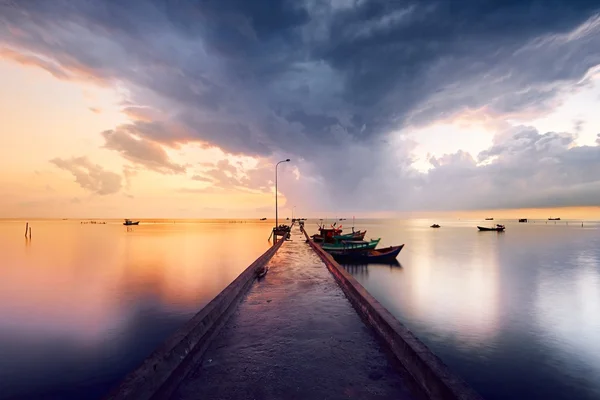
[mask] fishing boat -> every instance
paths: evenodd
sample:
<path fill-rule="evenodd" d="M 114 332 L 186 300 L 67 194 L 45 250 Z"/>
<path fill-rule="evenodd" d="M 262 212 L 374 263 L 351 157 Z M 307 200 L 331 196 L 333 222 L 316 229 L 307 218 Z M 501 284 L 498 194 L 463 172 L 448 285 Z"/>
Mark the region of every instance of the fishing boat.
<path fill-rule="evenodd" d="M 322 246 L 323 250 L 328 251 L 342 250 L 351 251 L 357 251 L 364 250 L 373 249 L 377 246 L 381 239 L 380 238 L 376 239 L 373 239 L 369 241 L 341 241 L 337 243 L 323 243 Z"/>
<path fill-rule="evenodd" d="M 497 224 L 496 227 L 484 227 L 478 226 L 476 227 L 480 230 L 478 231 L 492 231 L 501 232 L 505 230 L 505 226 L 503 225 Z"/>
<path fill-rule="evenodd" d="M 321 226 L 319 228 L 319 233 L 311 236 L 312 239 L 316 242 L 324 242 L 331 243 L 335 242 L 334 237 L 339 236 L 343 233 L 341 227 L 336 228 L 334 223 L 331 228 L 325 228 Z"/>
<path fill-rule="evenodd" d="M 363 231 L 359 231 L 341 235 L 334 236 L 333 239 L 334 241 L 351 240 L 363 240 L 365 235 L 366 235 L 367 230 Z"/>
<path fill-rule="evenodd" d="M 122 224 L 126 226 L 139 225 L 140 221 L 135 221 L 135 222 L 131 220 L 127 219 L 125 219 L 124 223 Z"/>
<path fill-rule="evenodd" d="M 492 217 L 488 218 L 485 218 L 485 220 L 494 220 L 494 218 Z"/>
<path fill-rule="evenodd" d="M 399 246 L 395 246 L 379 249 L 368 249 L 360 251 L 347 251 L 346 249 L 342 250 L 332 251 L 330 253 L 336 261 L 343 263 L 375 263 L 390 262 L 396 259 L 398 255 L 405 245 L 403 244 Z"/>
<path fill-rule="evenodd" d="M 429 227 L 433 228 L 440 228 L 440 225 L 438 224 L 434 224 Z"/>
<path fill-rule="evenodd" d="M 290 226 L 284 224 L 280 224 L 278 227 L 273 228 L 273 234 L 277 236 L 284 236 L 290 232 L 291 228 Z"/>
<path fill-rule="evenodd" d="M 562 219 L 559 217 L 557 218 L 548 218 L 549 221 L 559 221 Z"/>
<path fill-rule="evenodd" d="M 265 221 L 268 219 L 265 217 L 261 218 L 260 217 L 260 221 Z"/>
<path fill-rule="evenodd" d="M 517 221 L 520 223 L 527 223 L 528 221 L 528 219 L 526 218 L 522 218 Z"/>

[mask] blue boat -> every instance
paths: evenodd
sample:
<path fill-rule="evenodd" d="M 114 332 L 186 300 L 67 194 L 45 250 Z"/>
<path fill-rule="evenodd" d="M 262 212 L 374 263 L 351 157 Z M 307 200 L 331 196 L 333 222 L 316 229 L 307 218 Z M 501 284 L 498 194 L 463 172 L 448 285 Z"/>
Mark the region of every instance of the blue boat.
<path fill-rule="evenodd" d="M 329 252 L 337 262 L 348 264 L 355 263 L 376 263 L 389 262 L 395 260 L 405 245 L 403 244 L 399 246 L 395 246 L 379 249 L 372 249 L 360 251 L 348 251 L 344 250 L 332 251 Z"/>

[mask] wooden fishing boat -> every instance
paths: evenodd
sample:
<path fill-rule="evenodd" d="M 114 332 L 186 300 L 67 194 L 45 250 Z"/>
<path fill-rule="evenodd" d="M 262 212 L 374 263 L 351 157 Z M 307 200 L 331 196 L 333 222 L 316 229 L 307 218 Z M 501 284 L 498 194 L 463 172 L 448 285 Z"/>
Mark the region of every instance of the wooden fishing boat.
<path fill-rule="evenodd" d="M 494 220 L 494 218 L 492 217 L 488 217 L 490 218 L 485 218 L 485 220 Z"/>
<path fill-rule="evenodd" d="M 497 224 L 496 227 L 484 227 L 478 226 L 476 227 L 480 230 L 478 231 L 492 231 L 501 232 L 505 230 L 505 226 L 503 225 Z"/>
<path fill-rule="evenodd" d="M 549 221 L 559 221 L 562 219 L 559 217 L 555 218 L 548 218 Z"/>
<path fill-rule="evenodd" d="M 333 239 L 336 242 L 344 240 L 363 240 L 365 235 L 366 235 L 367 230 L 363 231 L 359 231 L 341 235 L 334 236 Z"/>
<path fill-rule="evenodd" d="M 124 219 L 126 220 L 124 221 L 123 225 L 128 226 L 135 225 L 139 225 L 140 221 L 136 221 L 134 222 L 128 219 Z"/>
<path fill-rule="evenodd" d="M 434 224 L 429 227 L 433 228 L 440 228 L 440 225 L 438 224 Z"/>
<path fill-rule="evenodd" d="M 330 228 L 326 228 L 323 226 L 318 226 L 319 233 L 311 236 L 311 237 L 315 242 L 336 243 L 336 240 L 333 238 L 337 236 L 342 236 L 342 226 L 336 227 L 334 223 Z"/>
<path fill-rule="evenodd" d="M 291 228 L 290 226 L 282 224 L 281 223 L 278 227 L 274 228 L 273 229 L 273 233 L 271 234 L 278 236 L 284 236 L 290 232 Z"/>
<path fill-rule="evenodd" d="M 394 261 L 405 245 L 403 244 L 399 246 L 395 246 L 379 249 L 371 249 L 360 251 L 349 251 L 345 250 L 332 251 L 330 253 L 336 261 L 349 264 L 354 263 L 377 263 Z"/>
<path fill-rule="evenodd" d="M 377 246 L 381 239 L 379 238 L 377 239 L 373 239 L 369 241 L 341 241 L 338 243 L 323 243 L 322 248 L 326 251 L 344 250 L 349 251 L 356 251 L 373 249 Z"/>
<path fill-rule="evenodd" d="M 528 221 L 528 219 L 526 218 L 522 218 L 517 221 L 520 223 L 527 223 Z"/>

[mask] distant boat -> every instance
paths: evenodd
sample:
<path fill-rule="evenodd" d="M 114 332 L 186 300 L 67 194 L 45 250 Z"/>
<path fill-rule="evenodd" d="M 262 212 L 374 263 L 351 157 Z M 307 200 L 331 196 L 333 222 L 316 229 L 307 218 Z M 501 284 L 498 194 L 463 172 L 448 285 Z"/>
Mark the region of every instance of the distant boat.
<path fill-rule="evenodd" d="M 490 218 L 485 218 L 485 220 L 494 220 L 494 218 L 492 217 Z"/>
<path fill-rule="evenodd" d="M 124 221 L 123 225 L 128 226 L 135 225 L 139 225 L 140 221 L 137 221 L 133 222 L 132 220 L 126 219 L 125 218 L 125 223 Z"/>
<path fill-rule="evenodd" d="M 548 218 L 548 220 L 553 221 L 558 221 L 562 219 L 559 217 L 557 218 Z"/>
<path fill-rule="evenodd" d="M 268 218 L 264 217 L 259 219 L 262 221 L 268 220 L 266 219 Z"/>
<path fill-rule="evenodd" d="M 330 253 L 336 261 L 344 263 L 364 263 L 387 262 L 395 260 L 405 245 L 403 244 L 399 246 L 395 246 L 379 249 L 370 249 L 359 252 L 342 250 L 334 251 Z"/>
<path fill-rule="evenodd" d="M 505 230 L 505 226 L 503 225 L 497 224 L 496 227 L 484 227 L 478 226 L 476 227 L 480 230 L 478 231 L 494 231 L 501 232 Z"/>
<path fill-rule="evenodd" d="M 440 228 L 440 225 L 438 224 L 434 224 L 429 227 L 433 228 Z"/>
<path fill-rule="evenodd" d="M 528 221 L 528 219 L 526 218 L 522 218 L 517 221 L 520 223 L 527 223 Z"/>

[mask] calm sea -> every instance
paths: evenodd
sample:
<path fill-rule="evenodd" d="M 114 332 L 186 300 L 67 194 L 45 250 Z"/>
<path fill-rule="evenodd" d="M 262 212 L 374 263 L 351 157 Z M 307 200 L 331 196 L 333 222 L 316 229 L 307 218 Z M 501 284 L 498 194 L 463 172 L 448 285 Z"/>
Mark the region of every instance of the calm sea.
<path fill-rule="evenodd" d="M 600 223 L 575 221 L 531 221 L 525 224 L 514 221 L 447 221 L 411 220 L 393 222 L 377 221 L 361 222 L 360 229 L 367 229 L 367 237 L 381 237 L 380 247 L 405 243 L 405 247 L 399 257 L 400 266 L 375 265 L 346 267 L 387 309 L 406 325 L 447 364 L 488 400 L 525 399 L 561 399 L 600 400 Z M 476 225 L 490 226 L 495 223 L 506 224 L 506 233 L 478 232 Z M 443 226 L 439 229 L 428 228 L 435 221 Z"/>
<path fill-rule="evenodd" d="M 77 221 L 32 221 L 32 240 L 24 240 L 24 221 L 0 221 L 0 399 L 96 399 L 101 397 L 169 335 L 208 302 L 269 246 L 270 222 L 186 221 L 143 222 L 140 226 L 128 229 L 115 220 L 103 225 L 81 224 Z M 368 229 L 367 237 L 382 237 L 381 246 L 406 243 L 397 265 L 367 265 L 347 267 L 371 293 L 451 367 L 488 399 L 541 398 L 564 399 L 600 399 L 600 223 L 560 222 L 533 221 L 527 224 L 505 221 L 506 233 L 478 232 L 475 227 L 485 221 L 437 221 L 443 228 L 431 230 L 429 220 L 357 221 L 357 228 Z M 314 224 L 306 224 L 309 232 L 315 230 Z"/>
<path fill-rule="evenodd" d="M 140 226 L 127 228 L 119 221 L 110 221 L 105 225 L 82 224 L 78 221 L 31 221 L 32 237 L 30 241 L 24 238 L 25 226 L 23 222 L 0 222 L 0 399 L 98 399 L 120 381 L 126 373 L 140 364 L 157 346 L 215 296 L 267 249 L 271 223 L 247 223 L 176 221 L 153 223 L 142 222 Z"/>

